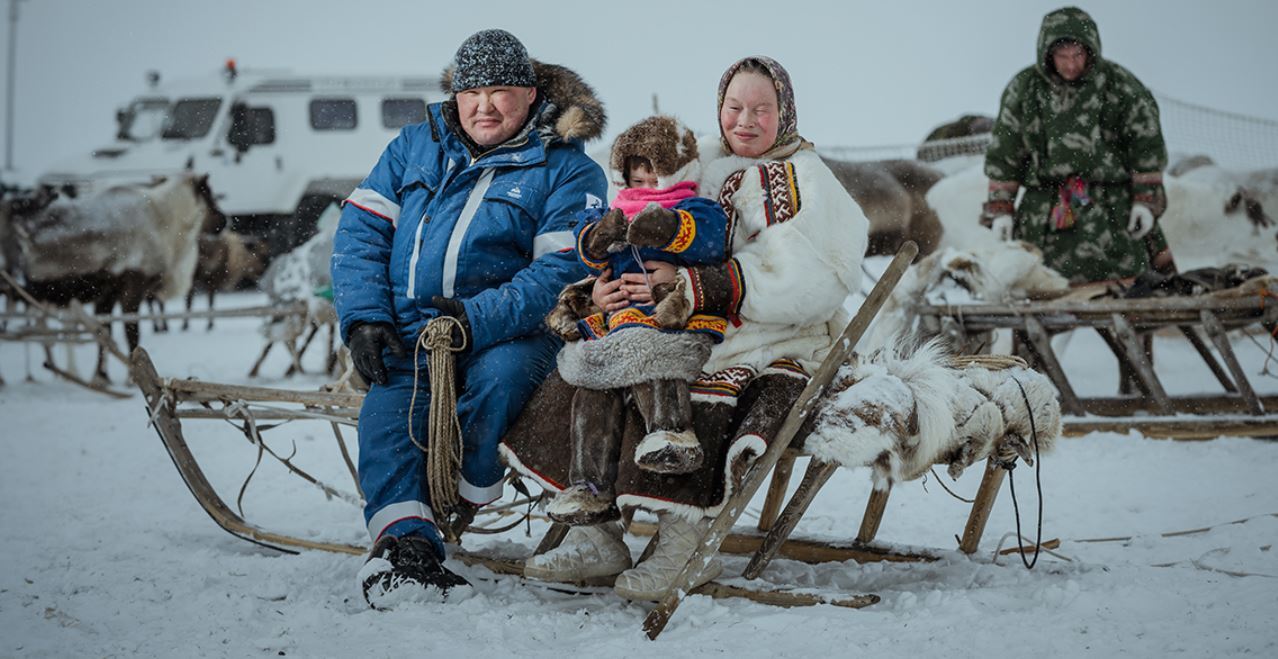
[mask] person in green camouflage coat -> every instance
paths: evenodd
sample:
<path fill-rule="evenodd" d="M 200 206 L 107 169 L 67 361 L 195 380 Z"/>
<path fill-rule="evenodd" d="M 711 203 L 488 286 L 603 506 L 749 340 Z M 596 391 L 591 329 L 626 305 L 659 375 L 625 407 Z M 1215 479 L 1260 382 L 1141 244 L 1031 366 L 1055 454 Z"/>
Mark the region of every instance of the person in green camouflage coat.
<path fill-rule="evenodd" d="M 1111 280 L 1135 276 L 1151 268 L 1170 267 L 1170 253 L 1156 221 L 1167 205 L 1161 174 L 1168 161 L 1156 101 L 1146 87 L 1126 68 L 1103 58 L 1097 24 L 1080 8 L 1066 7 L 1046 14 L 1037 40 L 1038 62 L 1016 74 L 1003 93 L 984 167 L 991 182 L 981 221 L 1004 240 L 1017 238 L 1041 247 L 1047 264 L 1075 283 Z M 1026 188 L 1019 207 L 1013 206 L 1020 187 Z"/>

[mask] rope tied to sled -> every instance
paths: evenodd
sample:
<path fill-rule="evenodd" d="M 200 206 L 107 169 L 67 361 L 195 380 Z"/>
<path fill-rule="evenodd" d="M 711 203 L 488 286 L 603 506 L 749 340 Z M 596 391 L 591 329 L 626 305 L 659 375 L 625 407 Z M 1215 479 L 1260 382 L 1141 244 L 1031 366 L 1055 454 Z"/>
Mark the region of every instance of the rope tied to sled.
<path fill-rule="evenodd" d="M 459 420 L 457 416 L 457 398 L 455 368 L 455 354 L 467 348 L 466 335 L 460 321 L 450 316 L 442 316 L 430 320 L 419 335 L 414 348 L 414 383 L 409 409 L 409 436 L 414 445 L 426 455 L 426 470 L 432 509 L 441 517 L 438 523 L 447 536 L 444 521 L 457 506 L 459 497 L 458 489 L 463 447 Z M 420 368 L 419 354 L 422 349 L 427 350 L 430 388 L 430 398 L 427 441 L 423 443 L 414 433 L 414 409 L 418 391 Z M 460 330 L 462 340 L 461 345 L 453 346 L 453 328 Z"/>

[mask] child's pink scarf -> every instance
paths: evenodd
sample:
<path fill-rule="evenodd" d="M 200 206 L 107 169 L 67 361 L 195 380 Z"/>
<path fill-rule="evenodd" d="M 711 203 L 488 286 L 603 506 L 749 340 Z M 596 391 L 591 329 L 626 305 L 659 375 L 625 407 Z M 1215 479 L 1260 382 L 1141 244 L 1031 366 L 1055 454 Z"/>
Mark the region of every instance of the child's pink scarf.
<path fill-rule="evenodd" d="M 668 209 L 689 198 L 695 197 L 697 192 L 697 183 L 690 181 L 683 181 L 664 189 L 636 188 L 622 188 L 612 203 L 612 207 L 621 209 L 627 218 L 631 218 L 650 203 L 657 203 L 662 207 Z"/>

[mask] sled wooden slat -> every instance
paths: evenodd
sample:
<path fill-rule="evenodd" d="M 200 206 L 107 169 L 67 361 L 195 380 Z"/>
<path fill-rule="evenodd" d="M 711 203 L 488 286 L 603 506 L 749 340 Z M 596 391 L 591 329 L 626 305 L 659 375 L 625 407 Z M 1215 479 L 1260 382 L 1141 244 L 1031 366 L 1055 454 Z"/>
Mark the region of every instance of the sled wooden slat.
<path fill-rule="evenodd" d="M 684 567 L 676 577 L 664 597 L 645 619 L 644 629 L 650 640 L 658 637 L 688 591 L 697 573 L 707 565 L 753 496 L 781 457 L 802 424 L 815 407 L 820 395 L 850 354 L 917 253 L 919 247 L 911 241 L 906 241 L 801 393 L 766 450 L 749 470 L 738 491 L 734 492 L 715 519 Z"/>
<path fill-rule="evenodd" d="M 268 317 L 281 318 L 292 315 L 305 315 L 306 309 L 304 304 L 281 306 L 262 306 L 159 313 L 140 313 L 96 314 L 89 316 L 98 323 L 127 322 L 148 322 L 178 320 L 240 318 L 259 318 Z M 36 314 L 5 312 L 0 314 L 0 321 L 19 320 L 28 320 L 34 318 Z"/>
<path fill-rule="evenodd" d="M 552 550 L 560 545 L 570 528 L 569 525 L 561 523 L 553 523 L 534 551 L 534 555 L 540 555 Z"/>
<path fill-rule="evenodd" d="M 1190 394 L 1170 397 L 1174 414 L 1215 415 L 1235 413 L 1245 410 L 1245 402 L 1236 394 Z M 1088 414 L 1104 417 L 1134 417 L 1130 420 L 1138 425 L 1143 419 L 1133 416 L 1140 412 L 1149 410 L 1148 402 L 1144 397 L 1130 396 L 1087 397 L 1079 399 Z M 1262 395 L 1258 397 L 1266 409 L 1278 409 L 1278 395 Z"/>
<path fill-rule="evenodd" d="M 1052 348 L 1050 338 L 1045 329 L 1036 317 L 1027 315 L 1024 319 L 1025 334 L 1029 345 L 1060 393 L 1062 408 L 1066 413 L 1081 414 L 1084 410 Z"/>
<path fill-rule="evenodd" d="M 1245 437 L 1278 438 L 1278 418 L 1273 415 L 1258 416 L 1244 415 L 1238 418 L 1200 417 L 1106 417 L 1064 418 L 1062 435 L 1072 437 L 1084 436 L 1092 432 L 1105 432 L 1126 433 L 1135 429 L 1149 439 L 1208 440 L 1220 437 Z"/>
<path fill-rule="evenodd" d="M 196 401 L 247 400 L 262 402 L 276 402 L 293 403 L 317 407 L 330 407 L 358 409 L 362 404 L 364 394 L 332 392 L 308 392 L 262 387 L 213 383 L 194 380 L 172 379 L 164 384 L 182 400 Z"/>
<path fill-rule="evenodd" d="M 1202 310 L 1201 318 L 1204 329 L 1216 348 L 1235 382 L 1239 394 L 1245 402 L 1248 410 L 1253 414 L 1263 414 L 1265 410 L 1240 365 L 1225 332 L 1224 328 L 1217 317 L 1210 310 Z"/>
<path fill-rule="evenodd" d="M 1132 391 L 1126 387 L 1133 385 L 1139 388 L 1143 401 L 1151 396 L 1149 389 L 1144 380 L 1138 377 L 1136 366 L 1131 360 L 1123 343 L 1109 327 L 1096 326 L 1094 328 L 1118 361 L 1120 385 L 1120 393 L 1127 394 Z"/>
<path fill-rule="evenodd" d="M 1116 336 L 1143 389 L 1152 397 L 1155 411 L 1165 414 L 1170 413 L 1172 407 L 1168 396 L 1154 372 L 1153 367 L 1146 355 L 1145 349 L 1135 330 L 1124 315 L 1115 312 L 1110 318 Z"/>
<path fill-rule="evenodd" d="M 760 531 L 765 532 L 769 531 L 775 522 L 780 511 L 792 474 L 794 462 L 799 452 L 790 449 L 784 454 L 776 465 L 760 515 L 757 527 Z"/>
<path fill-rule="evenodd" d="M 818 492 L 838 469 L 839 465 L 833 462 L 827 462 L 812 458 L 798 488 L 777 519 L 776 523 L 766 536 L 760 548 L 743 571 L 744 578 L 751 580 L 758 577 L 775 556 L 783 542 L 790 536 L 798 522 L 805 513 Z"/>
<path fill-rule="evenodd" d="M 987 462 L 984 474 L 969 515 L 959 547 L 961 551 L 967 554 L 973 554 L 977 550 L 999 490 L 1006 474 L 1006 470 L 998 466 L 995 459 L 991 457 Z"/>
<path fill-rule="evenodd" d="M 1221 366 L 1196 330 L 1190 325 L 1179 325 L 1179 329 L 1200 356 L 1227 393 L 1237 393 L 1238 390 L 1233 381 Z"/>
<path fill-rule="evenodd" d="M 783 542 L 777 552 L 778 557 L 810 564 L 853 561 L 860 563 L 891 562 L 909 563 L 914 562 L 932 562 L 939 559 L 939 555 L 915 549 L 904 549 L 887 546 L 865 545 L 856 542 L 830 541 L 791 537 Z M 735 532 L 729 534 L 720 545 L 719 552 L 734 555 L 753 555 L 757 553 L 766 538 L 766 534 Z M 657 529 L 656 525 L 648 522 L 635 522 L 627 530 L 637 536 L 653 535 Z"/>
<path fill-rule="evenodd" d="M 263 421 L 317 419 L 318 416 L 289 410 L 254 409 L 253 416 L 256 420 Z M 219 419 L 236 418 L 224 411 L 217 409 L 191 408 L 180 408 L 173 413 L 180 419 Z M 358 408 L 336 408 L 338 409 L 325 410 L 321 413 L 336 417 L 342 417 L 342 421 L 334 421 L 348 425 L 353 425 L 357 424 Z"/>
<path fill-rule="evenodd" d="M 1180 311 L 1191 311 L 1196 315 L 1200 310 L 1225 311 L 1238 310 L 1256 312 L 1262 310 L 1258 296 L 1240 297 L 1197 296 L 1193 297 L 1173 297 L 1115 300 L 1028 302 L 1011 305 L 979 304 L 947 305 L 929 305 L 920 307 L 920 312 L 927 315 L 953 316 L 961 313 L 965 319 L 981 316 L 1033 315 L 1038 316 L 1097 316 L 1103 319 L 1114 313 L 1139 313 L 1148 317 L 1168 316 Z"/>
<path fill-rule="evenodd" d="M 882 521 L 891 490 L 891 483 L 883 489 L 872 489 L 856 539 L 857 543 L 867 544 L 873 541 L 876 536 Z"/>

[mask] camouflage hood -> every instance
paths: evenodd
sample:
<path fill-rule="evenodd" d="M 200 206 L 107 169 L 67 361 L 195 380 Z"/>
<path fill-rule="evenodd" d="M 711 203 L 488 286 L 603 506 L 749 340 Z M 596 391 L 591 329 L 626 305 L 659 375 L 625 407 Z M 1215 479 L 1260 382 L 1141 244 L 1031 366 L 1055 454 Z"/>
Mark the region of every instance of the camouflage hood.
<path fill-rule="evenodd" d="M 1081 44 L 1089 50 L 1091 56 L 1085 78 L 1095 69 L 1096 62 L 1102 58 L 1101 42 L 1096 22 L 1084 11 L 1076 7 L 1066 7 L 1049 13 L 1044 17 L 1038 37 L 1036 67 L 1039 73 L 1049 80 L 1058 81 L 1058 77 L 1049 63 L 1049 51 L 1054 44 L 1063 39 L 1073 40 Z"/>

